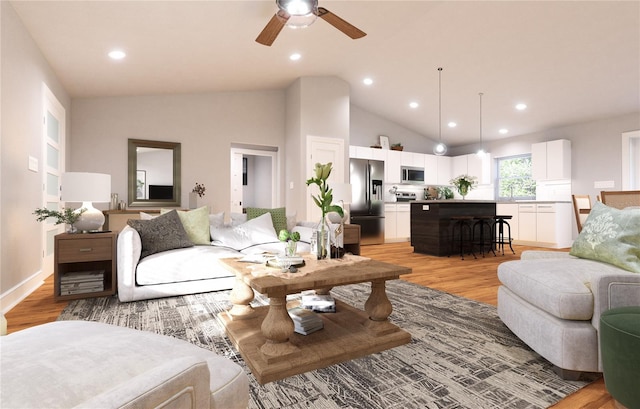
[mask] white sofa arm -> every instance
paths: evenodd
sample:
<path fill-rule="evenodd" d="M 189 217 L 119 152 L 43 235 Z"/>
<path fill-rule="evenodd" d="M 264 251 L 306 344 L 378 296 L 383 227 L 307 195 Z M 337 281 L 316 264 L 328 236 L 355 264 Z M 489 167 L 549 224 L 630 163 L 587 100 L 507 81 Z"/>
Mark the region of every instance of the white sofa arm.
<path fill-rule="evenodd" d="M 142 246 L 140 237 L 138 232 L 130 226 L 126 226 L 118 235 L 117 246 L 117 266 L 118 296 L 119 300 L 123 302 L 132 301 L 134 292 L 136 268 L 140 258 Z"/>
<path fill-rule="evenodd" d="M 210 408 L 210 371 L 207 363 L 198 357 L 182 357 L 169 360 L 160 366 L 137 376 L 114 388 L 76 406 L 75 409 L 86 408 L 144 408 L 189 409 Z"/>
<path fill-rule="evenodd" d="M 547 259 L 552 259 L 561 258 L 561 259 L 576 258 L 565 251 L 555 251 L 533 250 L 526 250 L 521 253 L 521 260 Z"/>
<path fill-rule="evenodd" d="M 628 306 L 640 306 L 640 274 L 628 272 L 621 269 L 620 274 L 609 274 L 596 277 L 591 281 L 591 288 L 594 298 L 594 311 L 592 319 L 592 325 L 599 331 L 599 325 L 600 317 L 603 312 L 613 308 Z"/>

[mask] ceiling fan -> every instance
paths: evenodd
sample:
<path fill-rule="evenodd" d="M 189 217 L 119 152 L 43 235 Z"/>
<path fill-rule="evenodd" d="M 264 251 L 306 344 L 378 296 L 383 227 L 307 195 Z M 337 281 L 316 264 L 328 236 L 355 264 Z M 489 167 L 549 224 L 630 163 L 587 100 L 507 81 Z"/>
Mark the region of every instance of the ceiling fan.
<path fill-rule="evenodd" d="M 319 17 L 326 21 L 333 26 L 354 40 L 365 36 L 365 33 L 333 13 L 322 7 L 318 7 L 318 0 L 276 0 L 278 10 L 265 27 L 256 39 L 256 42 L 267 46 L 271 46 L 284 26 L 286 25 L 295 28 L 300 28 L 309 26 Z"/>

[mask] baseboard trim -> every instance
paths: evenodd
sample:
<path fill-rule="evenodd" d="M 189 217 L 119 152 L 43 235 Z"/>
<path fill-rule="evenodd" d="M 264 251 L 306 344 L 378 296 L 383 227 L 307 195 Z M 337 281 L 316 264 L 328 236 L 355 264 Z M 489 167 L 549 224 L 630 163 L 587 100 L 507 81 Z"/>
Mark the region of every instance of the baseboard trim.
<path fill-rule="evenodd" d="M 50 275 L 40 270 L 8 290 L 4 293 L 0 295 L 0 309 L 3 315 L 5 314 L 41 286 L 46 278 Z"/>

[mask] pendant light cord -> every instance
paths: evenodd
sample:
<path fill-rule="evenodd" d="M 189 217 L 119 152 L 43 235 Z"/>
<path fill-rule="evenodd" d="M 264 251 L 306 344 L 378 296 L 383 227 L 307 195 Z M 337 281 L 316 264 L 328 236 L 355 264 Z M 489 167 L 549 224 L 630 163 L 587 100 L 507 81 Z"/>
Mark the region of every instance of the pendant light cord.
<path fill-rule="evenodd" d="M 441 121 L 441 115 L 442 111 L 441 106 L 441 73 L 443 69 L 440 67 L 438 68 L 439 74 L 439 140 L 440 144 L 442 143 L 441 130 L 442 130 Z"/>
<path fill-rule="evenodd" d="M 480 141 L 481 145 L 480 147 L 481 151 L 485 151 L 483 149 L 482 129 L 482 100 L 483 92 L 479 93 L 480 105 L 480 122 L 479 120 L 480 126 Z"/>

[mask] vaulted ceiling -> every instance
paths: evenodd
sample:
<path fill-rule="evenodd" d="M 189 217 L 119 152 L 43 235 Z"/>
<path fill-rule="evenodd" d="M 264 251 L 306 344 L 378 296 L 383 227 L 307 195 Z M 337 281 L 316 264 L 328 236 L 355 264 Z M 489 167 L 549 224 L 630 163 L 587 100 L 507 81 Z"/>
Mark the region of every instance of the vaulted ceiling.
<path fill-rule="evenodd" d="M 438 105 L 438 67 L 442 67 L 442 136 L 450 146 L 478 142 L 480 127 L 479 92 L 483 92 L 482 131 L 486 141 L 640 111 L 640 1 L 322 1 L 318 3 L 367 33 L 365 37 L 354 41 L 320 18 L 309 27 L 295 30 L 285 27 L 270 48 L 254 41 L 277 9 L 275 1 L 10 1 L 72 98 L 82 97 L 192 93 L 283 89 L 302 76 L 336 76 L 350 83 L 352 104 L 437 140 L 439 126 Z M 110 60 L 107 53 L 117 47 L 128 55 L 121 61 Z M 520 112 L 514 108 L 516 103 L 526 103 L 527 109 Z M 297 52 L 302 56 L 295 62 L 288 57 Z M 446 127 L 449 120 L 458 123 L 456 128 Z M 370 86 L 362 83 L 367 77 L 374 81 Z M 419 103 L 418 108 L 409 108 L 410 101 Z M 507 134 L 498 133 L 501 128 L 509 129 Z"/>

